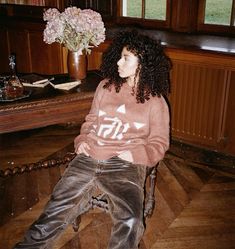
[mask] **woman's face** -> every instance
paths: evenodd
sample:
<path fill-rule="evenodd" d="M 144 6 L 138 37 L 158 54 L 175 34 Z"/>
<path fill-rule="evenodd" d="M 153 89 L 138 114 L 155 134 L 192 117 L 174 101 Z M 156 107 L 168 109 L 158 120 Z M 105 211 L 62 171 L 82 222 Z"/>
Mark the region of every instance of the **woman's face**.
<path fill-rule="evenodd" d="M 124 47 L 121 54 L 121 57 L 117 63 L 118 67 L 118 72 L 120 77 L 123 78 L 133 78 L 133 80 L 134 80 L 137 68 L 139 63 L 138 58 L 135 54 L 127 50 L 126 47 Z"/>

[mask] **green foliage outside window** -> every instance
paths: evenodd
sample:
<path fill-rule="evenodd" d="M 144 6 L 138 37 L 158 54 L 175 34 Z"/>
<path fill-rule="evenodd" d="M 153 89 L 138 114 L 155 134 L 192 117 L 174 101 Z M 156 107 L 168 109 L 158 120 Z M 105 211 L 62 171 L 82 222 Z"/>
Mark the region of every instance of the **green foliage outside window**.
<path fill-rule="evenodd" d="M 144 18 L 146 19 L 150 19 L 165 20 L 166 18 L 166 0 L 150 0 L 145 2 L 145 14 Z M 124 14 L 124 16 L 140 18 L 142 17 L 142 0 L 127 0 L 122 2 L 126 2 L 126 14 Z"/>
<path fill-rule="evenodd" d="M 230 25 L 230 20 L 233 0 L 206 0 L 205 17 L 204 23 L 207 24 Z M 166 0 L 145 0 L 145 15 L 143 18 L 147 19 L 166 20 Z M 142 0 L 123 0 L 124 9 L 123 16 L 133 17 L 138 18 L 142 18 Z"/>
<path fill-rule="evenodd" d="M 230 21 L 232 6 L 232 0 L 207 0 L 206 2 L 205 19 L 205 23 L 208 24 L 209 24 L 230 25 Z"/>

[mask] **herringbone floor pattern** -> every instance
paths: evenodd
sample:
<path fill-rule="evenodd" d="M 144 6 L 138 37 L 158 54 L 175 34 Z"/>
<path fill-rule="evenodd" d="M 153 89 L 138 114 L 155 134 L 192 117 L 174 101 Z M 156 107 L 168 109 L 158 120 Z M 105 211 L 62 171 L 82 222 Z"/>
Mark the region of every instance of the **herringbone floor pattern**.
<path fill-rule="evenodd" d="M 208 157 L 203 154 L 204 161 L 200 160 L 200 153 L 188 147 L 180 148 L 181 152 L 187 150 L 187 158 L 182 157 L 183 153 L 179 153 L 179 146 L 175 144 L 158 167 L 157 178 L 157 185 L 155 190 L 156 206 L 152 217 L 146 220 L 146 231 L 140 245 L 140 249 L 226 249 L 235 248 L 235 175 L 232 170 L 234 161 L 222 159 L 216 155 L 214 160 L 209 153 Z M 28 226 L 37 218 L 48 199 L 51 192 L 64 170 L 64 166 L 36 170 L 22 174 L 0 179 L 0 249 L 10 249 L 16 242 L 20 240 Z M 95 210 L 83 215 L 80 230 L 76 234 L 70 226 L 55 244 L 54 249 L 105 249 L 108 241 L 112 222 L 108 214 Z M 52 143 L 56 144 L 56 150 L 60 150 L 71 142 L 76 131 L 69 130 L 53 127 L 53 137 L 51 128 L 43 129 L 39 132 L 19 138 L 24 141 L 24 147 L 6 145 L 1 148 L 6 156 L 0 156 L 1 162 L 8 162 L 10 153 L 16 153 L 14 165 L 24 156 L 28 155 L 27 160 L 37 160 L 35 154 L 40 155 L 41 158 L 46 157 L 51 153 Z M 39 146 L 41 153 L 33 153 L 34 159 L 30 159 L 30 143 Z M 208 166 L 207 158 L 213 163 Z M 45 144 L 45 138 L 49 138 Z"/>

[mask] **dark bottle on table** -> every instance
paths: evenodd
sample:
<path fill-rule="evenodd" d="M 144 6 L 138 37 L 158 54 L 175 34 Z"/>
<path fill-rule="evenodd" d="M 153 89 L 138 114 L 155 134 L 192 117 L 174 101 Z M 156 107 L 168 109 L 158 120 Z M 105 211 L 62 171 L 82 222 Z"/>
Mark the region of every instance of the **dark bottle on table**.
<path fill-rule="evenodd" d="M 16 74 L 16 64 L 15 55 L 11 54 L 9 57 L 9 61 L 10 73 L 11 71 L 9 79 L 6 81 L 5 86 L 5 98 L 10 99 L 18 98 L 19 97 L 23 96 L 24 92 L 24 87 L 23 85 Z"/>

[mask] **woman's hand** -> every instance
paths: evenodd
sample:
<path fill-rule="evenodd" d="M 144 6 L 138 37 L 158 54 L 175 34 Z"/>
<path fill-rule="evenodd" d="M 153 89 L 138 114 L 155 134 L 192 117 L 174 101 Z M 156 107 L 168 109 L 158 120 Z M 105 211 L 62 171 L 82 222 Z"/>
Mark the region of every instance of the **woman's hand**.
<path fill-rule="evenodd" d="M 85 142 L 82 142 L 78 148 L 76 148 L 75 153 L 78 154 L 84 153 L 86 156 L 89 156 L 88 152 L 86 151 L 90 150 L 90 146 Z"/>
<path fill-rule="evenodd" d="M 117 156 L 120 158 L 126 161 L 133 162 L 133 158 L 132 153 L 128 150 L 129 151 L 125 151 L 119 152 L 121 153 Z"/>

